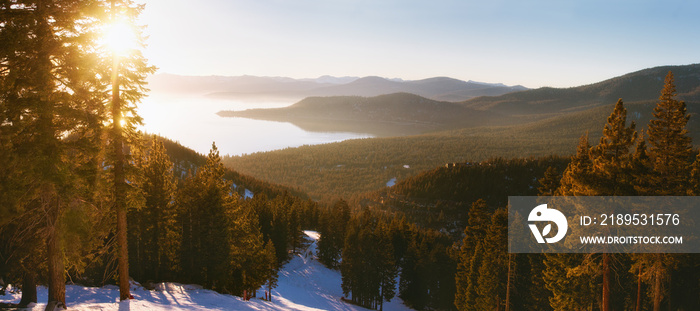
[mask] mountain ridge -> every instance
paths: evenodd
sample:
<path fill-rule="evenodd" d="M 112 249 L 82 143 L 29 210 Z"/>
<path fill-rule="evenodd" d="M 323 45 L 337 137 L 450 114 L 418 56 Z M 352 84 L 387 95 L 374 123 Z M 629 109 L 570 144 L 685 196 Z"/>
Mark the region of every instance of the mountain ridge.
<path fill-rule="evenodd" d="M 658 99 L 666 75 L 670 70 L 674 73 L 677 90 L 678 98 L 687 102 L 700 102 L 700 63 L 680 66 L 662 66 L 644 69 L 590 84 L 581 86 L 566 88 L 556 88 L 546 87 L 528 90 L 522 92 L 505 94 L 494 97 L 479 97 L 463 101 L 466 106 L 479 110 L 485 110 L 496 111 L 512 115 L 522 115 L 564 113 L 583 110 L 594 107 L 613 103 L 622 98 L 625 103 L 640 103 L 654 101 Z"/>
<path fill-rule="evenodd" d="M 506 86 L 500 83 L 487 83 L 467 81 L 444 77 L 436 77 L 419 80 L 390 79 L 376 76 L 356 77 L 343 77 L 323 76 L 313 79 L 296 79 L 284 77 L 234 76 L 185 76 L 163 73 L 148 77 L 150 89 L 155 92 L 194 93 L 222 99 L 235 99 L 255 97 L 270 97 L 291 98 L 297 100 L 312 96 L 375 96 L 401 92 L 412 93 L 435 100 L 452 101 L 461 101 L 484 95 L 497 95 L 528 89 L 521 86 Z"/>
<path fill-rule="evenodd" d="M 272 121 L 291 122 L 302 128 L 313 130 L 314 127 L 323 127 L 322 131 L 366 131 L 376 136 L 401 136 L 417 134 L 429 131 L 449 129 L 457 127 L 468 127 L 485 126 L 487 121 L 499 118 L 497 114 L 487 111 L 479 111 L 457 103 L 441 101 L 437 101 L 409 93 L 395 93 L 370 97 L 354 96 L 308 97 L 288 107 L 269 109 L 252 109 L 241 111 L 221 111 L 217 114 L 223 117 L 241 117 Z"/>

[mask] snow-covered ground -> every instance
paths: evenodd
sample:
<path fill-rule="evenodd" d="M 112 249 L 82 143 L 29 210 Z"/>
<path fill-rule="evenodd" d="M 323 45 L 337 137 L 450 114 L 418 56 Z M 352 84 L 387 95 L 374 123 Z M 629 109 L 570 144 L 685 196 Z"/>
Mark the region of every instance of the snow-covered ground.
<path fill-rule="evenodd" d="M 239 297 L 221 294 L 193 285 L 185 285 L 174 283 L 160 283 L 153 292 L 133 283 L 131 292 L 135 299 L 122 302 L 118 301 L 119 291 L 117 286 L 107 286 L 99 288 L 70 285 L 66 286 L 66 298 L 69 310 L 114 310 L 123 311 L 178 310 L 301 310 L 309 311 L 332 310 L 368 310 L 363 308 L 345 303 L 340 300 L 342 293 L 340 272 L 328 269 L 316 260 L 316 242 L 320 236 L 317 232 L 304 231 L 311 242 L 307 250 L 295 256 L 281 269 L 277 288 L 273 290 L 272 303 L 255 297 L 249 301 L 244 301 Z M 38 299 L 41 303 L 27 310 L 43 310 L 47 299 L 47 288 L 38 287 Z M 384 310 L 412 310 L 402 304 L 398 297 L 384 304 Z M 9 294 L 0 298 L 0 302 L 19 303 L 20 294 Z M 260 290 L 257 297 L 261 297 L 265 294 Z"/>

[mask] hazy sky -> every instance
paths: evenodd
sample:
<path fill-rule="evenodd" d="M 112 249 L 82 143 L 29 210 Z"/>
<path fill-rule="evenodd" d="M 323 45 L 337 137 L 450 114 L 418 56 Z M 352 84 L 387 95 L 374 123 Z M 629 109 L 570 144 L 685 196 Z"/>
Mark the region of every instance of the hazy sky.
<path fill-rule="evenodd" d="M 250 75 L 313 78 L 323 75 L 346 76 L 377 76 L 415 80 L 437 76 L 447 76 L 460 79 L 523 85 L 529 87 L 552 86 L 561 87 L 587 84 L 645 68 L 666 65 L 680 65 L 700 62 L 700 1 L 692 0 L 448 0 L 148 0 L 142 19 L 149 35 L 147 57 L 163 72 L 188 75 Z"/>

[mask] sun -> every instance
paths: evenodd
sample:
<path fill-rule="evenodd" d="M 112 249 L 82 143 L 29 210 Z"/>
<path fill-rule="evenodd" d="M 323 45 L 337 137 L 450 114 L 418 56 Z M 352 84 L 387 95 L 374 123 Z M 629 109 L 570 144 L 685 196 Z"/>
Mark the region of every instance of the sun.
<path fill-rule="evenodd" d="M 119 55 L 126 55 L 136 47 L 137 40 L 135 30 L 133 26 L 125 21 L 116 21 L 106 28 L 105 43 L 110 50 Z"/>

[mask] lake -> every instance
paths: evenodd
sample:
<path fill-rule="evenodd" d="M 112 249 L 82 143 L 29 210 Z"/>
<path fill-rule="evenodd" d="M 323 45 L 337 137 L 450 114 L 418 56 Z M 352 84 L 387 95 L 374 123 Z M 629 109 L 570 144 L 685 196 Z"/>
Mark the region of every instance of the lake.
<path fill-rule="evenodd" d="M 306 131 L 290 123 L 257 120 L 241 118 L 224 118 L 215 114 L 222 110 L 242 110 L 256 108 L 276 108 L 289 106 L 296 102 L 295 100 L 228 100 L 188 94 L 151 93 L 139 106 L 138 112 L 144 119 L 142 130 L 148 133 L 160 135 L 176 141 L 185 146 L 206 155 L 211 148 L 212 142 L 216 142 L 221 155 L 240 155 L 307 145 L 329 143 L 358 138 L 368 138 L 373 136 L 365 133 L 333 132 L 314 132 Z"/>

